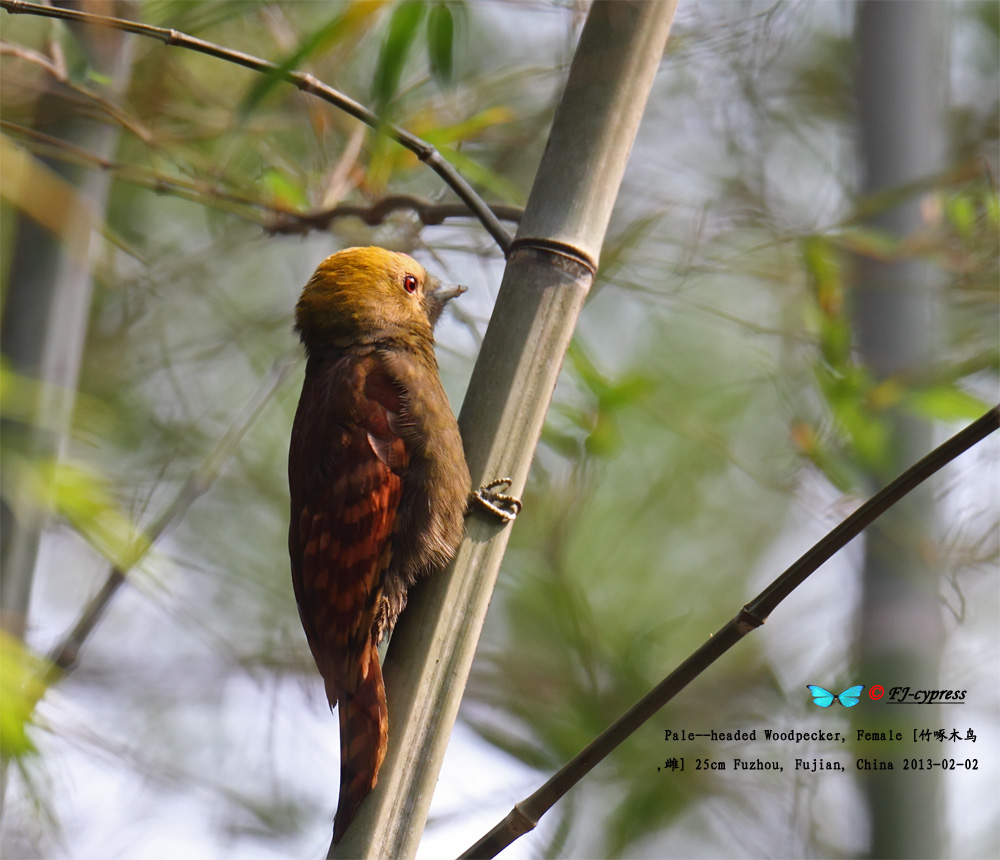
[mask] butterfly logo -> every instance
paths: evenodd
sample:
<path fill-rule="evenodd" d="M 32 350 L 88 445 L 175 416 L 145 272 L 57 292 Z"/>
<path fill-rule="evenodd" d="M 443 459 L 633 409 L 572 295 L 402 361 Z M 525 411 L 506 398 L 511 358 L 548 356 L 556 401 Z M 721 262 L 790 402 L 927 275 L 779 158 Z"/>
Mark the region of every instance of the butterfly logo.
<path fill-rule="evenodd" d="M 832 705 L 835 700 L 845 707 L 852 707 L 858 704 L 860 695 L 864 688 L 864 685 L 859 685 L 853 686 L 836 695 L 819 686 L 813 685 L 807 685 L 810 692 L 813 697 L 814 704 L 820 707 L 826 708 Z"/>

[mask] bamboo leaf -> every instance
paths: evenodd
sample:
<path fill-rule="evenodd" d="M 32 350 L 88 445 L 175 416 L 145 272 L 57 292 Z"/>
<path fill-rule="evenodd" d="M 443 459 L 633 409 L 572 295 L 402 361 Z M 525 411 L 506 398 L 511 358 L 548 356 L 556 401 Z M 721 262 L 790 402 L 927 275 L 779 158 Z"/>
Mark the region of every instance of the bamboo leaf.
<path fill-rule="evenodd" d="M 0 629 L 0 699 L 4 706 L 0 709 L 0 756 L 6 761 L 35 753 L 36 749 L 29 734 L 34 708 L 46 688 L 44 681 L 46 662 L 27 650 L 17 638 Z"/>
<path fill-rule="evenodd" d="M 245 97 L 238 110 L 240 117 L 245 118 L 281 83 L 288 72 L 297 70 L 311 57 L 318 53 L 328 51 L 340 42 L 356 38 L 374 14 L 385 4 L 386 0 L 357 0 L 327 22 L 306 36 L 295 50 L 279 63 L 277 68 L 269 74 L 258 79 Z"/>
<path fill-rule="evenodd" d="M 135 525 L 115 499 L 105 479 L 91 467 L 78 462 L 43 460 L 32 460 L 7 451 L 4 458 L 5 484 L 3 488 L 3 498 L 15 512 L 30 506 L 58 513 L 98 552 L 119 570 L 129 570 L 145 555 L 150 546 L 149 540 Z"/>
<path fill-rule="evenodd" d="M 522 202 L 522 196 L 518 188 L 501 175 L 480 164 L 456 150 L 446 147 L 440 147 L 439 152 L 465 176 L 473 183 L 506 201 L 518 204 Z"/>
<path fill-rule="evenodd" d="M 439 2 L 432 7 L 428 15 L 427 30 L 429 61 L 431 71 L 441 87 L 449 86 L 452 82 L 454 38 L 454 21 L 452 12 L 448 2 Z"/>
<path fill-rule="evenodd" d="M 92 232 L 101 228 L 100 220 L 95 214 L 73 185 L 4 135 L 0 135 L 0 196 L 19 209 L 65 243 L 68 253 L 79 261 L 86 261 Z"/>
<path fill-rule="evenodd" d="M 405 0 L 395 8 L 390 20 L 387 34 L 381 50 L 373 81 L 372 94 L 378 116 L 384 117 L 390 103 L 397 93 L 403 69 L 427 7 L 418 0 Z"/>
<path fill-rule="evenodd" d="M 292 209 L 308 209 L 308 201 L 305 191 L 285 173 L 275 168 L 271 168 L 264 173 L 262 181 L 267 190 L 269 199 L 272 203 Z"/>
<path fill-rule="evenodd" d="M 909 411 L 921 417 L 943 421 L 962 421 L 977 417 L 987 411 L 988 405 L 982 400 L 952 384 L 943 384 L 925 388 L 908 391 L 903 395 L 902 404 Z"/>

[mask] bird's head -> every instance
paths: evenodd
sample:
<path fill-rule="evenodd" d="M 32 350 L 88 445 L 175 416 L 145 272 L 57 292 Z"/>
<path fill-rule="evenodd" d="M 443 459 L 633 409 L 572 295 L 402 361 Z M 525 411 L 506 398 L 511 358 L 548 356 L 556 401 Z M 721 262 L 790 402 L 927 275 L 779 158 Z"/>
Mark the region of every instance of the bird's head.
<path fill-rule="evenodd" d="M 364 344 L 391 342 L 432 344 L 434 327 L 447 301 L 465 291 L 465 287 L 443 287 L 417 262 L 407 255 L 375 247 L 357 247 L 346 249 L 329 256 L 319 266 L 304 288 L 295 310 L 295 327 L 309 353 Z"/>

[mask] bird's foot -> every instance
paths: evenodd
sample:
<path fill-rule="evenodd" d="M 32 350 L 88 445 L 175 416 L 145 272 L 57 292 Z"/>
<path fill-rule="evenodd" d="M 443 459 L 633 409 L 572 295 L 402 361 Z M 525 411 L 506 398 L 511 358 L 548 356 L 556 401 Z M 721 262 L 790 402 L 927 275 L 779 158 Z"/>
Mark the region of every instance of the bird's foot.
<path fill-rule="evenodd" d="M 503 478 L 492 481 L 480 487 L 472 493 L 472 498 L 483 508 L 495 515 L 505 523 L 512 522 L 522 510 L 522 504 L 519 498 L 496 491 L 500 489 L 508 489 L 512 483 L 511 478 Z"/>

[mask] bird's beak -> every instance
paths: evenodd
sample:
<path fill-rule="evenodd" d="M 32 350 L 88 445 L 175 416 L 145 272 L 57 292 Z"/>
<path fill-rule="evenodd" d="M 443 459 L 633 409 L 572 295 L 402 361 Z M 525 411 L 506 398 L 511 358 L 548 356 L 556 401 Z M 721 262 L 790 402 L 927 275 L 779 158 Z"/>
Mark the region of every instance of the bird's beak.
<path fill-rule="evenodd" d="M 467 287 L 460 285 L 443 285 L 435 280 L 430 289 L 425 291 L 425 309 L 432 326 L 436 325 L 447 302 L 467 291 Z"/>
<path fill-rule="evenodd" d="M 468 290 L 467 286 L 459 285 L 445 285 L 437 284 L 433 290 L 434 300 L 442 305 L 448 301 L 459 296 Z"/>

